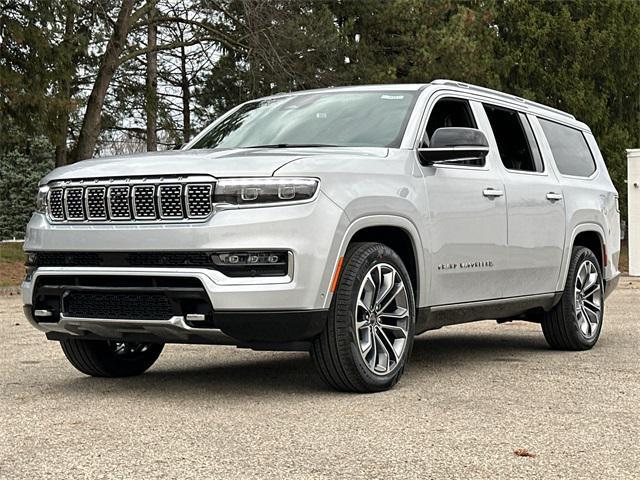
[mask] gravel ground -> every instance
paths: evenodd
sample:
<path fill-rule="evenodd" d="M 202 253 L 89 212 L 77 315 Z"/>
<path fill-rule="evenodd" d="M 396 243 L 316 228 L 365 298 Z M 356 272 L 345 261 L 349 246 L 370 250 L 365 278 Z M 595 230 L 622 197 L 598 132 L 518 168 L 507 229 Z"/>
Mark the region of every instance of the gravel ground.
<path fill-rule="evenodd" d="M 56 342 L 48 342 L 22 318 L 19 297 L 0 297 L 0 478 L 77 478 L 98 479 L 177 478 L 452 478 L 637 478 L 640 474 L 640 372 L 640 281 L 625 279 L 609 300 L 603 335 L 593 351 L 576 353 L 549 351 L 538 325 L 519 323 L 500 325 L 488 321 L 429 332 L 416 340 L 410 369 L 395 389 L 381 394 L 363 395 L 341 394 L 326 389 L 316 376 L 308 356 L 300 353 L 264 353 L 221 347 L 168 345 L 155 366 L 142 377 L 116 380 L 86 378 L 70 367 Z"/>

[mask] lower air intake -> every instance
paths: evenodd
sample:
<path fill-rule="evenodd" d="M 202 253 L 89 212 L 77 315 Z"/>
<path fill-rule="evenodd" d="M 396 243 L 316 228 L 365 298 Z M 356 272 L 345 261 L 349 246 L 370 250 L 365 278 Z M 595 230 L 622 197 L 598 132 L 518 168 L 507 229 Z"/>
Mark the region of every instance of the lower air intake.
<path fill-rule="evenodd" d="M 169 299 L 165 294 L 145 293 L 105 293 L 83 292 L 70 292 L 63 300 L 64 304 L 65 316 L 70 317 L 108 319 L 155 320 L 169 320 L 173 315 L 173 310 Z"/>

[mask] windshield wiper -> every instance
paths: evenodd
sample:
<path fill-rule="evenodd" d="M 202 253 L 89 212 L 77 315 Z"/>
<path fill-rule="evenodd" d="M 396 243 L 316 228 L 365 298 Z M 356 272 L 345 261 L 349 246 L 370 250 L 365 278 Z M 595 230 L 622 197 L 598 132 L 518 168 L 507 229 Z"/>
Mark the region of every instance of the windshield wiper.
<path fill-rule="evenodd" d="M 302 148 L 323 147 L 338 147 L 338 145 L 326 144 L 311 144 L 313 143 L 303 144 L 282 143 L 278 144 L 272 144 L 256 145 L 244 147 L 241 148 Z"/>

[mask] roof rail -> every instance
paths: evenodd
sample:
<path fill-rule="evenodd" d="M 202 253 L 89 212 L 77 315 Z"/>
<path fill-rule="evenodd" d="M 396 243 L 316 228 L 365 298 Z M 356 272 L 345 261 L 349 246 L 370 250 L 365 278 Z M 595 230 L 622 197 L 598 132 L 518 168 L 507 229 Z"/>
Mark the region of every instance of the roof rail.
<path fill-rule="evenodd" d="M 431 84 L 452 86 L 468 90 L 472 92 L 483 93 L 503 98 L 507 100 L 513 101 L 544 110 L 575 120 L 575 116 L 561 110 L 528 100 L 520 97 L 495 90 L 466 83 L 451 80 L 441 79 L 437 79 L 430 82 Z"/>

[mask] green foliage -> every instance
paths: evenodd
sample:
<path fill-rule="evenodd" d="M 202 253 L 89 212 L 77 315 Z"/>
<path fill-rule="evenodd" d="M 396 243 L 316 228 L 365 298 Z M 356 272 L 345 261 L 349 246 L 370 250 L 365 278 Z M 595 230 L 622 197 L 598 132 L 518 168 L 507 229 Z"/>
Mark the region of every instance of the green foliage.
<path fill-rule="evenodd" d="M 435 78 L 449 78 L 492 86 L 499 86 L 499 69 L 494 59 L 494 47 L 497 37 L 493 28 L 493 15 L 492 2 L 466 2 L 407 0 L 371 0 L 366 2 L 345 2 L 334 4 L 341 31 L 351 46 L 353 64 L 351 83 L 423 83 Z"/>
<path fill-rule="evenodd" d="M 24 262 L 25 255 L 22 246 L 23 246 L 22 242 L 9 242 L 0 244 L 0 266 L 2 263 L 17 262 Z"/>
<path fill-rule="evenodd" d="M 168 18 L 188 17 L 205 22 L 207 28 L 188 34 L 190 56 L 204 59 L 190 67 L 194 113 L 203 123 L 245 100 L 278 92 L 352 84 L 427 82 L 435 78 L 449 78 L 495 88 L 571 112 L 592 128 L 621 196 L 623 214 L 626 207 L 626 148 L 640 147 L 640 1 L 621 0 L 521 1 L 513 0 L 224 0 L 172 0 L 157 7 Z M 32 207 L 36 179 L 49 168 L 53 150 L 76 140 L 88 95 L 120 2 L 80 0 L 7 0 L 0 11 L 0 182 L 11 185 L 10 198 L 0 198 L 0 233 L 4 236 L 19 232 Z M 141 140 L 147 130 L 139 127 L 144 99 L 144 60 L 143 56 L 119 68 L 102 113 L 103 140 L 115 132 Z M 177 135 L 182 101 L 160 101 L 159 126 Z M 128 44 L 134 51 L 144 47 L 146 32 L 143 22 L 129 33 Z M 180 63 L 179 51 L 166 51 L 161 58 L 160 73 L 169 71 Z M 185 23 L 164 24 L 169 44 L 184 34 Z M 203 41 L 202 32 L 218 32 Z M 136 9 L 146 2 L 139 0 Z"/>
<path fill-rule="evenodd" d="M 620 0 L 583 0 L 571 2 L 515 2 L 506 0 L 498 5 L 496 22 L 499 27 L 500 41 L 497 45 L 497 55 L 507 60 L 508 68 L 502 81 L 504 90 L 570 112 L 590 126 L 598 142 L 612 177 L 620 193 L 622 210 L 626 213 L 626 159 L 625 148 L 640 147 L 640 3 Z"/>
<path fill-rule="evenodd" d="M 57 142 L 66 135 L 58 127 L 59 117 L 66 112 L 70 112 L 78 106 L 60 87 L 63 82 L 70 81 L 75 74 L 78 50 L 86 49 L 89 41 L 86 30 L 77 30 L 71 39 L 64 39 L 64 16 L 80 10 L 80 4 L 67 0 L 54 2 L 39 0 L 30 0 L 22 2 L 10 2 L 0 12 L 0 130 L 6 129 L 5 119 L 11 119 L 11 124 L 17 126 L 28 135 L 45 135 L 53 142 Z"/>
<path fill-rule="evenodd" d="M 33 139 L 24 138 L 23 142 L 26 147 L 22 149 L 15 147 L 0 152 L 0 239 L 19 238 L 23 237 L 26 225 L 35 207 L 35 199 L 39 180 L 54 167 L 54 163 L 51 145 L 45 137 L 37 137 Z M 21 138 L 20 133 L 13 129 L 9 134 L 16 138 Z"/>
<path fill-rule="evenodd" d="M 199 107 L 216 116 L 246 100 L 279 92 L 316 88 L 349 83 L 345 65 L 346 47 L 341 34 L 336 28 L 334 15 L 329 9 L 330 3 L 318 1 L 294 1 L 282 0 L 266 2 L 259 0 L 231 0 L 225 12 L 231 25 L 229 35 L 246 47 L 233 49 L 224 48 L 219 59 L 197 91 Z M 212 2 L 213 14 L 219 2 Z"/>

